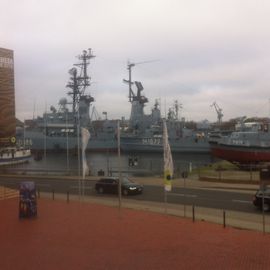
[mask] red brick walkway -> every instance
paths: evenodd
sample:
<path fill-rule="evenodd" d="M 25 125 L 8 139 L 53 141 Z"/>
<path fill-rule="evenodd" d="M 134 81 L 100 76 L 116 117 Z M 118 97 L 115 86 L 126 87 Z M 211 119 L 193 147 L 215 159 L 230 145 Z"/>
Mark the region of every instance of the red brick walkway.
<path fill-rule="evenodd" d="M 262 233 L 228 228 L 223 229 L 220 225 L 198 222 L 193 223 L 189 220 L 147 212 L 123 209 L 120 216 L 117 208 L 87 203 L 55 201 L 42 199 L 38 203 L 38 218 L 30 220 L 18 220 L 18 199 L 11 199 L 0 202 L 0 270 L 16 269 L 20 270 L 27 269 L 43 270 L 44 269 L 56 270 L 84 269 L 189 269 L 270 269 L 270 235 L 263 235 Z"/>

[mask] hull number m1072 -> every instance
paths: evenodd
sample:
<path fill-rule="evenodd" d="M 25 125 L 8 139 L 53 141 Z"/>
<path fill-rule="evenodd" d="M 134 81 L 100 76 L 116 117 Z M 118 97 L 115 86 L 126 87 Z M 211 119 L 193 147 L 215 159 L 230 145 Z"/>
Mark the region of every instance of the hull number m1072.
<path fill-rule="evenodd" d="M 143 138 L 142 140 L 142 144 L 147 145 L 161 145 L 162 143 L 162 139 L 160 138 Z"/>

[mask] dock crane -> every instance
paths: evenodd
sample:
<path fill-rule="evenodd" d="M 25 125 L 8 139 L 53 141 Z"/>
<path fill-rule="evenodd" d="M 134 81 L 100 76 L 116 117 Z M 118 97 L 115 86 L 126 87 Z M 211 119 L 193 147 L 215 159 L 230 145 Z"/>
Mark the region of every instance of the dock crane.
<path fill-rule="evenodd" d="M 213 107 L 214 107 L 217 113 L 218 124 L 221 124 L 222 120 L 223 115 L 224 116 L 222 112 L 222 110 L 218 105 L 216 102 L 216 101 L 210 106 Z"/>

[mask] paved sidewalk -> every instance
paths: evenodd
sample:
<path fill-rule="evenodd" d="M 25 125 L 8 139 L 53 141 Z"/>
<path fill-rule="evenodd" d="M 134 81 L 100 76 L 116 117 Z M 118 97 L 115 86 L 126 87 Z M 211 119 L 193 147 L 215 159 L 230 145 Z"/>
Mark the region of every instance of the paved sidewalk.
<path fill-rule="evenodd" d="M 73 201 L 67 202 L 59 200 L 38 199 L 38 215 L 37 219 L 23 220 L 18 220 L 18 198 L 0 201 L 1 220 L 0 225 L 0 269 L 6 270 L 13 269 L 65 270 L 78 269 L 156 269 L 246 269 L 269 269 L 270 261 L 269 251 L 270 247 L 270 235 L 251 231 L 228 228 L 205 222 L 194 222 L 187 219 L 150 212 L 126 209 L 120 210 L 116 207 L 108 206 L 92 203 Z"/>
<path fill-rule="evenodd" d="M 254 230 L 256 231 L 270 233 L 270 217 L 267 212 L 264 217 L 260 211 L 252 213 L 247 213 L 243 212 L 226 210 L 226 220 L 224 221 L 223 210 L 221 209 L 214 209 L 195 206 L 194 212 L 193 211 L 192 206 L 186 206 L 178 204 L 168 204 L 167 209 L 168 214 L 192 219 L 194 213 L 196 221 L 199 220 L 203 220 L 223 225 L 225 221 L 227 227 L 228 226 L 238 228 Z M 183 187 L 201 189 L 213 189 L 233 192 L 233 191 L 250 194 L 250 203 L 255 192 L 258 188 L 257 184 L 230 183 L 218 182 L 201 181 L 195 178 L 190 178 L 185 180 L 185 184 L 183 178 L 178 178 L 173 180 L 173 187 Z M 126 208 L 143 210 L 165 214 L 165 206 L 164 202 L 153 202 L 128 199 L 128 200 L 123 197 L 123 206 Z M 84 200 L 93 203 L 108 205 L 117 207 L 118 203 L 118 200 L 116 196 L 86 196 Z M 135 181 L 144 185 L 155 185 L 163 187 L 163 178 L 159 177 L 132 177 Z M 64 181 L 68 178 L 74 179 L 74 176 L 52 176 L 32 175 L 26 177 L 30 180 L 38 181 L 39 178 L 48 178 L 46 179 L 55 178 L 61 179 Z M 55 194 L 55 198 L 60 198 L 66 201 L 66 194 Z M 94 182 L 100 177 L 93 176 L 86 179 Z M 42 197 L 52 198 L 52 193 L 42 194 Z M 70 195 L 70 200 L 78 200 L 78 195 Z M 25 178 L 25 175 L 20 176 Z"/>
<path fill-rule="evenodd" d="M 226 210 L 224 221 L 223 210 L 221 209 L 208 208 L 196 206 L 193 209 L 191 205 L 173 204 L 169 203 L 148 201 L 133 199 L 131 196 L 127 198 L 122 195 L 122 208 L 147 211 L 153 212 L 165 215 L 170 215 L 182 218 L 187 218 L 191 220 L 194 218 L 194 222 L 202 221 L 212 222 L 224 226 L 225 221 L 225 227 L 231 227 L 248 230 L 252 230 L 260 232 L 270 233 L 270 217 L 267 212 L 263 218 L 262 212 L 250 213 L 228 210 Z M 74 201 L 78 201 L 80 200 L 84 202 L 98 204 L 115 207 L 119 207 L 119 200 L 116 195 L 103 194 L 98 196 L 85 196 L 80 198 L 78 195 L 69 195 L 69 200 Z M 55 199 L 60 199 L 67 202 L 67 194 L 54 194 Z M 41 198 L 52 199 L 52 193 L 40 193 Z"/>

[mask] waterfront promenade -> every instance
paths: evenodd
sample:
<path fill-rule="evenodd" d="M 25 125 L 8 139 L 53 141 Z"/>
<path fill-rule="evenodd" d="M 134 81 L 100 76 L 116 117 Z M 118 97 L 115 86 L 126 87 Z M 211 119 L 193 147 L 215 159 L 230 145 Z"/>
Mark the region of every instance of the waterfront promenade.
<path fill-rule="evenodd" d="M 270 217 L 268 212 L 264 214 L 260 211 L 254 208 L 252 201 L 253 196 L 258 188 L 258 183 L 248 184 L 237 182 L 233 184 L 232 183 L 201 181 L 193 178 L 187 179 L 185 185 L 182 178 L 173 180 L 173 187 L 182 187 L 193 188 L 197 190 L 221 191 L 230 193 L 235 192 L 239 194 L 246 193 L 245 201 L 241 201 L 241 197 L 234 196 L 235 204 L 242 204 L 244 209 L 250 209 L 250 211 L 243 211 L 231 210 L 225 208 L 225 213 L 220 203 L 220 208 L 215 208 L 215 203 L 219 203 L 219 199 L 210 196 L 207 197 L 203 196 L 201 201 L 210 202 L 207 206 L 201 206 L 195 202 L 193 205 L 189 204 L 185 205 L 183 200 L 179 203 L 169 203 L 165 205 L 164 201 L 152 201 L 145 195 L 143 201 L 139 198 L 131 196 L 122 198 L 123 203 L 121 207 L 154 212 L 164 214 L 165 212 L 169 215 L 188 218 L 197 221 L 203 220 L 219 224 L 222 226 L 231 227 L 254 230 L 261 232 L 270 233 Z M 86 179 L 92 183 L 87 188 L 88 195 L 84 196 L 84 201 L 87 202 L 117 207 L 118 205 L 118 200 L 117 196 L 97 196 L 93 189 L 93 185 L 98 178 L 93 176 Z M 155 186 L 163 187 L 163 179 L 159 177 L 138 177 L 132 179 L 146 186 Z M 52 193 L 52 189 L 48 188 L 46 193 L 42 192 L 38 192 L 42 198 L 57 199 L 61 199 L 65 201 L 68 199 L 65 188 L 63 194 Z M 48 186 L 52 176 L 33 176 L 20 175 L 23 180 L 36 181 L 37 185 L 45 186 L 44 182 L 39 183 L 44 177 L 48 179 Z M 0 189 L 0 199 L 5 196 L 8 198 L 19 194 L 7 188 Z M 78 200 L 78 194 L 73 193 L 69 195 L 69 200 Z M 56 176 L 61 181 L 71 179 L 67 176 Z M 168 194 L 169 199 L 183 194 L 172 193 Z M 77 181 L 72 178 L 75 182 L 69 185 L 76 189 Z M 2 176 L 6 181 L 9 181 L 9 175 Z M 10 186 L 17 188 L 18 184 Z M 148 188 L 143 195 L 148 194 Z M 220 200 L 222 202 L 224 198 Z"/>
<path fill-rule="evenodd" d="M 189 219 L 147 211 L 124 208 L 120 209 L 114 205 L 104 205 L 88 201 L 81 202 L 72 200 L 68 203 L 63 200 L 55 200 L 43 198 L 38 200 L 38 217 L 30 220 L 18 220 L 18 197 L 0 201 L 1 220 L 0 225 L 0 269 L 6 270 L 13 269 L 51 269 L 64 270 L 79 269 L 246 269 L 269 269 L 270 261 L 269 251 L 270 247 L 270 235 L 247 230 L 241 230 L 229 227 L 225 228 L 219 225 L 200 221 L 193 222 Z"/>

